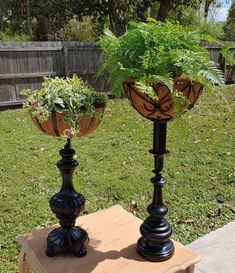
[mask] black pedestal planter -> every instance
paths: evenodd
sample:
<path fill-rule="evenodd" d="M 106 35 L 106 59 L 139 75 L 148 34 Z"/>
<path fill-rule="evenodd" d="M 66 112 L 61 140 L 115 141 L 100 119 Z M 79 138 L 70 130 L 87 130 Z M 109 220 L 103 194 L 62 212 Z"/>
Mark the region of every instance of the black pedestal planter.
<path fill-rule="evenodd" d="M 80 257 L 86 256 L 86 248 L 89 241 L 88 235 L 86 231 L 79 227 L 74 226 L 76 219 L 79 215 L 85 204 L 85 199 L 83 195 L 76 192 L 73 186 L 72 177 L 74 171 L 78 164 L 76 160 L 72 159 L 75 152 L 70 146 L 70 139 L 68 139 L 66 145 L 60 152 L 62 159 L 58 161 L 57 166 L 60 170 L 62 175 L 63 183 L 60 192 L 56 194 L 51 198 L 50 202 L 50 206 L 52 210 L 56 215 L 60 222 L 61 227 L 52 230 L 47 239 L 47 244 L 46 255 L 51 257 L 56 255 L 60 253 L 72 253 Z"/>
<path fill-rule="evenodd" d="M 153 171 L 155 175 L 151 180 L 154 187 L 153 201 L 148 207 L 149 216 L 143 223 L 140 228 L 140 231 L 142 236 L 138 241 L 137 246 L 137 250 L 140 255 L 151 261 L 158 262 L 164 261 L 170 259 L 174 253 L 174 246 L 170 238 L 172 231 L 171 227 L 164 217 L 168 211 L 167 207 L 164 205 L 162 195 L 162 189 L 166 181 L 163 175 L 163 167 L 164 155 L 166 152 L 166 140 L 167 122 L 173 119 L 176 114 L 175 103 L 173 99 L 172 92 L 166 85 L 160 82 L 151 85 L 156 95 L 155 100 L 141 91 L 136 83 L 134 78 L 129 78 L 123 82 L 123 87 L 132 106 L 135 110 L 145 118 L 152 121 L 154 124 L 153 141 L 153 149 L 149 151 L 154 155 L 155 167 Z M 173 93 L 178 92 L 187 99 L 188 103 L 185 103 L 180 106 L 182 112 L 183 112 L 192 108 L 203 90 L 203 87 L 200 83 L 184 77 L 179 77 L 173 79 Z"/>
<path fill-rule="evenodd" d="M 164 217 L 168 211 L 167 207 L 163 203 L 162 192 L 162 188 L 166 181 L 162 174 L 163 170 L 163 165 L 164 155 L 166 152 L 166 135 L 167 123 L 165 122 L 160 123 L 154 120 L 153 148 L 150 152 L 154 155 L 155 169 L 154 167 L 153 173 L 156 175 L 150 179 L 154 186 L 153 202 L 147 208 L 149 216 L 143 223 L 140 228 L 142 236 L 138 241 L 137 246 L 137 250 L 140 255 L 151 261 L 159 262 L 167 260 L 173 256 L 174 250 L 174 246 L 171 240 L 169 239 L 172 233 L 172 230 L 169 224 Z"/>

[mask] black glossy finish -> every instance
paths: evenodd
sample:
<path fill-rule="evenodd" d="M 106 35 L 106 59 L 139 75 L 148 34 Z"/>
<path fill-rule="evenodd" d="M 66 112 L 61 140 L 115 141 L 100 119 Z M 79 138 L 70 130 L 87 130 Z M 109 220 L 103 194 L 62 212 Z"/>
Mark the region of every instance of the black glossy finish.
<path fill-rule="evenodd" d="M 60 152 L 62 159 L 58 161 L 57 166 L 60 170 L 62 175 L 63 182 L 61 190 L 51 198 L 50 202 L 50 206 L 52 210 L 60 221 L 60 227 L 51 231 L 47 238 L 47 246 L 46 255 L 51 257 L 57 254 L 72 253 L 80 257 L 85 256 L 87 252 L 86 253 L 86 248 L 89 241 L 88 235 L 86 231 L 79 227 L 75 227 L 75 222 L 81 211 L 84 207 L 85 203 L 85 199 L 83 195 L 76 192 L 73 186 L 72 178 L 74 171 L 78 164 L 78 162 L 72 158 L 75 152 L 70 146 L 70 139 L 68 139 L 66 145 Z"/>
<path fill-rule="evenodd" d="M 140 232 L 142 236 L 138 241 L 137 246 L 137 250 L 139 254 L 150 261 L 159 262 L 167 260 L 171 258 L 174 252 L 174 246 L 170 238 L 172 230 L 168 222 L 164 218 L 168 211 L 167 207 L 163 204 L 162 191 L 162 187 L 166 183 L 166 179 L 163 176 L 163 167 L 164 155 L 166 152 L 166 135 L 167 123 L 160 123 L 156 121 L 154 122 L 153 149 L 149 151 L 154 155 L 154 167 L 153 173 L 156 175 L 150 179 L 154 186 L 153 202 L 147 208 L 149 216 L 143 223 L 140 227 Z"/>

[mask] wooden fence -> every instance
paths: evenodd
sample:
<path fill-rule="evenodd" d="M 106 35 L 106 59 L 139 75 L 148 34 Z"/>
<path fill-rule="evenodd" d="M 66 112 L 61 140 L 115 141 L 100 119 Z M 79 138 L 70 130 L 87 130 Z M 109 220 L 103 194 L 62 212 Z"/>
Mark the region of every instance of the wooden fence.
<path fill-rule="evenodd" d="M 216 66 L 223 71 L 226 83 L 228 84 L 235 83 L 235 66 L 231 66 L 227 64 L 225 59 L 222 55 L 221 50 L 222 45 L 218 43 L 210 43 L 207 47 L 210 54 L 211 60 L 215 62 Z M 231 51 L 232 49 L 235 53 L 235 42 L 231 42 L 232 48 L 231 46 Z"/>
<path fill-rule="evenodd" d="M 109 92 L 106 75 L 95 80 L 94 77 L 102 62 L 101 59 L 101 49 L 96 45 L 92 43 L 70 42 L 0 42 L 0 108 L 13 107 L 22 104 L 23 97 L 20 95 L 20 91 L 27 88 L 34 89 L 39 89 L 41 85 L 44 76 L 68 76 L 73 74 L 77 74 L 87 81 L 98 91 Z M 226 82 L 235 82 L 235 73 L 234 68 L 227 66 L 220 52 L 220 46 L 214 43 L 209 45 L 208 49 L 212 59 L 225 73 Z"/>
<path fill-rule="evenodd" d="M 23 97 L 20 95 L 20 91 L 27 88 L 34 89 L 39 89 L 45 76 L 68 76 L 73 74 L 77 74 L 92 85 L 96 90 L 106 92 L 108 91 L 107 80 L 105 76 L 102 76 L 96 80 L 95 75 L 101 64 L 101 49 L 96 45 L 92 43 L 70 42 L 22 42 L 18 43 L 0 42 L 0 107 L 12 106 L 22 104 Z"/>

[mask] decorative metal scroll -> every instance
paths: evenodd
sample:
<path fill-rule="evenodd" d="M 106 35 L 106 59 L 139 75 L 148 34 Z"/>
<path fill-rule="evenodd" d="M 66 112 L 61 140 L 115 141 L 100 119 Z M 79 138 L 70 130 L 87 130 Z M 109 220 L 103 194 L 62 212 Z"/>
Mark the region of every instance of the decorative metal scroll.
<path fill-rule="evenodd" d="M 134 80 L 128 80 L 123 83 L 123 87 L 130 101 L 132 106 L 144 117 L 153 121 L 163 121 L 165 122 L 172 119 L 175 115 L 174 108 L 174 102 L 172 98 L 172 94 L 169 88 L 165 84 L 160 83 L 153 85 L 153 87 L 158 99 L 156 100 L 151 99 L 149 96 L 139 91 L 137 86 L 135 84 Z M 203 90 L 203 86 L 199 83 L 194 81 L 190 81 L 183 79 L 176 79 L 174 83 L 173 91 L 183 92 L 182 93 L 189 101 L 183 105 L 181 110 L 191 109 L 194 105 Z"/>

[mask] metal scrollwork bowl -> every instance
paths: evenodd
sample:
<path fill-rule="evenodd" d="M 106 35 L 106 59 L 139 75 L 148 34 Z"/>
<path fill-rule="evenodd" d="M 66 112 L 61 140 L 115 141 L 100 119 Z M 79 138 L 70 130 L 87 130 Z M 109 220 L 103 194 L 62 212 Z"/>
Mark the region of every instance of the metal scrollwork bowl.
<path fill-rule="evenodd" d="M 158 99 L 154 100 L 144 93 L 139 90 L 135 83 L 135 79 L 130 78 L 123 82 L 123 87 L 125 92 L 133 107 L 144 117 L 153 121 L 167 121 L 172 119 L 176 115 L 175 108 L 175 103 L 173 99 L 172 93 L 169 88 L 165 85 L 161 83 L 154 84 L 153 88 Z M 184 111 L 192 108 L 203 90 L 203 86 L 199 83 L 195 81 L 188 80 L 187 78 L 176 78 L 174 81 L 173 92 L 177 91 L 182 93 L 187 99 L 187 103 L 183 104 L 181 111 Z"/>

